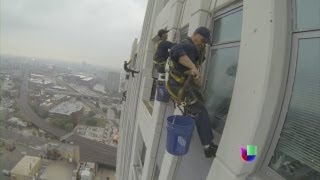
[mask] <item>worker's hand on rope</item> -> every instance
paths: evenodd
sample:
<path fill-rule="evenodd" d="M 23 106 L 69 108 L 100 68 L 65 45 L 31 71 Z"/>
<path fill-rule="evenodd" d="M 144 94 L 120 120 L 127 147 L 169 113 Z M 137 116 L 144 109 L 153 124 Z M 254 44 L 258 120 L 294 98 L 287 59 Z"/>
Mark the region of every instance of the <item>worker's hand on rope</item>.
<path fill-rule="evenodd" d="M 194 66 L 195 67 L 191 69 L 191 73 L 195 81 L 196 80 L 200 78 L 200 73 L 196 67 Z"/>
<path fill-rule="evenodd" d="M 197 79 L 195 78 L 194 77 L 194 82 L 197 86 L 201 87 L 203 82 L 202 81 L 201 75 L 199 75 Z"/>

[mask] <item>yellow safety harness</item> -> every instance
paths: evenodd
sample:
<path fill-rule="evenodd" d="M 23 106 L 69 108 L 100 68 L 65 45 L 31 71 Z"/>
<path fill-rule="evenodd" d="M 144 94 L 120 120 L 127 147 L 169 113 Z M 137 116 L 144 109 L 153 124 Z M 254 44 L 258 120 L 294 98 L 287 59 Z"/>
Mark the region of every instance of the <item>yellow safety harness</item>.
<path fill-rule="evenodd" d="M 174 61 L 170 60 L 169 63 L 170 70 L 169 73 L 169 79 L 172 78 L 176 83 L 182 87 L 178 89 L 176 94 L 167 80 L 166 84 L 166 88 L 169 94 L 173 101 L 177 103 L 178 106 L 186 106 L 194 104 L 198 99 L 196 95 L 193 95 L 193 98 L 189 99 L 185 96 L 186 91 L 191 89 L 190 88 L 195 84 L 193 84 L 193 80 L 194 80 L 190 70 L 188 70 L 182 73 L 176 70 L 175 67 L 176 65 Z M 200 68 L 203 61 L 205 52 L 201 51 L 200 52 L 200 57 L 196 66 L 200 73 L 201 72 L 201 68 Z"/>
<path fill-rule="evenodd" d="M 156 64 L 164 67 L 167 62 L 166 60 L 164 61 L 160 61 L 156 58 L 154 56 L 153 60 L 154 64 Z M 162 40 L 160 40 L 156 45 L 155 53 L 156 51 L 157 53 L 160 44 L 164 41 Z"/>

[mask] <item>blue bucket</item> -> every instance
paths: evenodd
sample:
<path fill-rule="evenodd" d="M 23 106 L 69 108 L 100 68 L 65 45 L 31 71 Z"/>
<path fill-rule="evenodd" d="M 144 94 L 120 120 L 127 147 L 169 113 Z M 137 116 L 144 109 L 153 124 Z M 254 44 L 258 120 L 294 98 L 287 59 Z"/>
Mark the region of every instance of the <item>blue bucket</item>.
<path fill-rule="evenodd" d="M 167 119 L 167 139 L 166 148 L 169 153 L 176 156 L 180 156 L 184 155 L 188 152 L 190 143 L 195 124 L 194 120 L 191 117 L 187 116 L 177 115 L 173 115 L 175 116 L 169 116 Z"/>
<path fill-rule="evenodd" d="M 169 101 L 170 100 L 170 96 L 167 90 L 166 91 L 165 82 L 161 81 L 158 81 L 157 88 L 156 100 L 161 102 L 165 102 L 165 103 Z"/>

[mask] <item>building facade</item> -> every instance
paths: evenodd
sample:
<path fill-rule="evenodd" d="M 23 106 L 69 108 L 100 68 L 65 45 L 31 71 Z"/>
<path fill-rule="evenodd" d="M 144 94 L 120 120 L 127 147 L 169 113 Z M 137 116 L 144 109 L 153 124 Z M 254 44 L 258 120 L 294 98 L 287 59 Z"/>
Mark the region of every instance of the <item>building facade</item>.
<path fill-rule="evenodd" d="M 120 121 L 120 134 L 117 159 L 117 179 L 122 180 L 174 180 L 196 180 L 209 179 L 227 180 L 260 179 L 271 180 L 284 179 L 320 179 L 320 81 L 320 1 L 314 0 L 307 1 L 297 0 L 197 0 L 149 0 L 138 48 L 135 68 L 140 70 L 139 74 L 127 81 L 127 97 L 123 104 L 123 110 Z M 181 114 L 179 110 L 174 108 L 172 102 L 166 103 L 150 100 L 153 83 L 152 73 L 154 48 L 157 31 L 162 28 L 168 28 L 169 41 L 179 41 L 191 35 L 198 26 L 205 26 L 212 30 L 212 46 L 207 48 L 206 60 L 202 71 L 205 81 L 203 89 L 206 95 L 206 104 L 214 129 L 215 141 L 219 146 L 216 157 L 212 159 L 205 158 L 198 134 L 194 131 L 188 154 L 180 157 L 169 154 L 166 150 L 166 117 L 175 114 Z M 240 146 L 253 145 L 257 146 L 257 156 L 252 163 L 245 162 L 241 159 Z"/>
<path fill-rule="evenodd" d="M 119 92 L 117 91 L 119 91 L 120 79 L 120 73 L 118 72 L 109 72 L 107 77 L 106 86 L 109 91 Z"/>
<path fill-rule="evenodd" d="M 41 158 L 39 157 L 30 156 L 26 155 L 21 159 L 11 171 L 11 179 L 14 180 L 30 180 L 35 179 L 37 175 L 39 172 L 41 165 Z"/>

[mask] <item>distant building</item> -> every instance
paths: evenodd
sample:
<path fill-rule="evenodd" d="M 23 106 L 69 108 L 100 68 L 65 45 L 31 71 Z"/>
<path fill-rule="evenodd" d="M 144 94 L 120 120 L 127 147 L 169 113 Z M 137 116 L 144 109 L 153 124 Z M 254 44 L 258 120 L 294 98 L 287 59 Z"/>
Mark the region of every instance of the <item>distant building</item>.
<path fill-rule="evenodd" d="M 67 90 L 67 88 L 62 86 L 53 86 L 52 89 L 60 90 L 65 91 L 63 90 Z"/>
<path fill-rule="evenodd" d="M 117 92 L 119 91 L 120 77 L 120 73 L 118 72 L 109 72 L 108 74 L 106 86 L 110 91 L 114 91 Z"/>
<path fill-rule="evenodd" d="M 40 108 L 45 111 L 49 111 L 50 109 L 58 104 L 62 103 L 62 102 L 67 100 L 69 98 L 65 95 L 55 94 L 57 95 L 53 95 L 53 97 L 48 99 L 42 103 L 40 104 Z"/>
<path fill-rule="evenodd" d="M 11 180 L 32 180 L 36 176 L 40 169 L 41 163 L 41 158 L 37 157 L 31 156 L 26 155 L 21 159 L 11 171 Z"/>
<path fill-rule="evenodd" d="M 6 121 L 7 126 L 8 125 L 9 125 L 19 128 L 24 128 L 28 126 L 28 123 L 23 121 L 20 119 L 16 117 L 13 117 L 9 119 Z"/>
<path fill-rule="evenodd" d="M 94 77 L 88 76 L 77 74 L 70 74 L 64 77 L 70 82 L 75 83 L 79 85 L 86 86 L 91 88 L 95 85 L 96 81 Z"/>
<path fill-rule="evenodd" d="M 95 163 L 87 162 L 83 162 L 79 164 L 77 168 L 74 172 L 75 179 L 88 180 L 93 180 L 97 172 L 98 167 Z"/>
<path fill-rule="evenodd" d="M 103 140 L 105 132 L 105 128 L 91 126 L 77 125 L 77 127 L 75 129 L 75 133 L 79 135 L 88 139 L 100 142 L 103 142 Z"/>
<path fill-rule="evenodd" d="M 12 117 L 13 117 L 14 111 L 14 109 L 8 108 L 7 108 L 0 106 L 0 117 L 4 119 L 8 119 Z"/>
<path fill-rule="evenodd" d="M 82 103 L 78 101 L 68 101 L 60 104 L 53 108 L 49 111 L 51 117 L 59 117 L 67 119 L 72 120 L 74 125 L 76 125 L 78 122 L 81 115 L 82 117 L 83 113 L 84 107 Z"/>
<path fill-rule="evenodd" d="M 79 162 L 80 160 L 80 153 L 79 146 L 75 145 L 71 145 L 66 143 L 58 143 L 60 144 L 53 143 L 49 143 L 45 145 L 45 152 L 52 151 L 56 150 L 59 154 L 61 157 L 61 158 L 65 159 L 69 161 L 75 162 Z"/>
<path fill-rule="evenodd" d="M 125 84 L 126 86 L 126 77 L 127 73 L 123 70 L 121 70 L 120 75 L 119 90 L 118 92 L 120 93 L 124 91 L 125 91 L 126 87 Z"/>
<path fill-rule="evenodd" d="M 14 89 L 15 84 L 14 84 L 11 79 L 10 81 L 8 77 L 6 81 L 5 80 L 1 88 L 2 94 L 7 97 L 16 98 L 18 97 L 19 93 L 19 91 Z"/>

